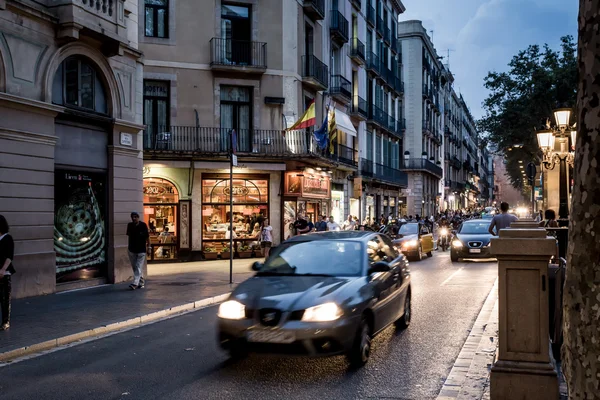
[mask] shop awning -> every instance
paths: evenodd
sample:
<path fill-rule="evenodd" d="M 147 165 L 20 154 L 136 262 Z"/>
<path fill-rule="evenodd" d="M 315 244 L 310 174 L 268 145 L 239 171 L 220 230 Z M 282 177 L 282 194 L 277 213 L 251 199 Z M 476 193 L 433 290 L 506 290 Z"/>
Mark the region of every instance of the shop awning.
<path fill-rule="evenodd" d="M 338 129 L 348 134 L 349 135 L 357 137 L 357 132 L 352 123 L 349 116 L 343 112 L 335 108 L 335 121 Z"/>

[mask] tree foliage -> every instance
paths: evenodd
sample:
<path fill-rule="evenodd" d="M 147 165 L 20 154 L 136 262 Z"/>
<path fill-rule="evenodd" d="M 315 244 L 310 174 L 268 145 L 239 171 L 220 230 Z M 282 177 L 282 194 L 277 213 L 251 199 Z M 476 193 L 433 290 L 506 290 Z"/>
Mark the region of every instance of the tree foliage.
<path fill-rule="evenodd" d="M 543 46 L 531 45 L 514 56 L 508 65 L 508 72 L 489 72 L 485 80 L 485 86 L 490 92 L 483 105 L 486 114 L 478 123 L 479 131 L 484 133 L 488 142 L 504 154 L 507 161 L 506 165 L 510 180 L 514 187 L 522 189 L 524 182 L 519 166 L 519 159 L 525 165 L 530 161 L 539 162 L 540 153 L 534 129 L 541 127 L 547 118 L 551 118 L 553 109 L 560 107 L 574 107 L 576 103 L 577 75 L 576 45 L 572 36 L 561 37 L 561 48 L 558 52 L 550 48 L 547 44 Z"/>

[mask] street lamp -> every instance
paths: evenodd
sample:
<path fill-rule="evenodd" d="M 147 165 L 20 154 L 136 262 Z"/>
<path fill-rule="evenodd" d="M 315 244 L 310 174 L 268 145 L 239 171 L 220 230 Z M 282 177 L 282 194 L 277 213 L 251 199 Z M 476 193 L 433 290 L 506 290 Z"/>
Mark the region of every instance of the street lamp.
<path fill-rule="evenodd" d="M 549 170 L 553 170 L 559 164 L 559 216 L 561 220 L 567 220 L 569 215 L 568 207 L 567 178 L 567 165 L 574 166 L 574 153 L 569 150 L 568 142 L 570 136 L 572 143 L 571 149 L 574 148 L 576 136 L 575 124 L 571 126 L 570 123 L 571 109 L 565 108 L 554 110 L 556 125 L 552 127 L 548 119 L 544 130 L 537 132 L 538 144 L 543 153 L 542 166 Z M 559 150 L 555 152 L 555 146 L 557 140 L 559 145 Z"/>

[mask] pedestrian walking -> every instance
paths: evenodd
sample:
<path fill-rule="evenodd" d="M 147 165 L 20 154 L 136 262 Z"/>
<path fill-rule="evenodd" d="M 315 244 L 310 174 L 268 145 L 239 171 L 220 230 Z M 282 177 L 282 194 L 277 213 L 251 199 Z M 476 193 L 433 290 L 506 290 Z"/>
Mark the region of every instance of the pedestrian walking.
<path fill-rule="evenodd" d="M 9 226 L 6 218 L 2 215 L 0 215 L 0 306 L 2 317 L 2 323 L 0 326 L 0 330 L 8 330 L 10 326 L 11 298 L 11 276 L 16 273 L 15 269 L 12 262 L 14 257 L 14 242 L 12 237 L 9 233 Z"/>
<path fill-rule="evenodd" d="M 272 232 L 273 228 L 270 226 L 268 218 L 265 218 L 262 223 L 261 234 L 260 240 L 261 246 L 264 250 L 265 260 L 267 260 L 269 256 L 270 248 L 271 250 L 273 240 L 272 236 Z"/>
<path fill-rule="evenodd" d="M 540 227 L 549 228 L 547 227 L 554 228 L 560 227 L 559 226 L 556 220 L 556 214 L 554 210 L 550 209 L 549 209 L 544 212 L 544 218 L 539 224 Z"/>
<path fill-rule="evenodd" d="M 494 236 L 498 236 L 500 230 L 510 228 L 511 223 L 518 221 L 518 218 L 514 215 L 508 213 L 509 208 L 509 204 L 503 201 L 500 206 L 501 213 L 493 217 L 488 230 L 489 233 Z M 496 231 L 493 231 L 495 227 Z"/>
<path fill-rule="evenodd" d="M 145 282 L 143 275 L 143 268 L 146 257 L 147 242 L 149 237 L 149 232 L 145 222 L 140 221 L 140 215 L 136 212 L 131 212 L 131 218 L 132 222 L 128 223 L 127 227 L 128 245 L 128 252 L 131 265 L 133 270 L 134 276 L 133 283 L 128 287 L 132 290 L 144 288 Z"/>

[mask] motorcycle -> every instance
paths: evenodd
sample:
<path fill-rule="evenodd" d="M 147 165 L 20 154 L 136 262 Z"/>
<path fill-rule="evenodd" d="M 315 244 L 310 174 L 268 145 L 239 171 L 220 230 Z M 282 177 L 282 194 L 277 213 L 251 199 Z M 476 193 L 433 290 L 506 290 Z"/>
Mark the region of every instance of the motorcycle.
<path fill-rule="evenodd" d="M 450 236 L 449 238 L 450 233 L 449 229 L 446 227 L 441 227 L 439 233 L 439 246 L 443 249 L 441 250 L 445 252 L 449 246 L 450 242 Z"/>

